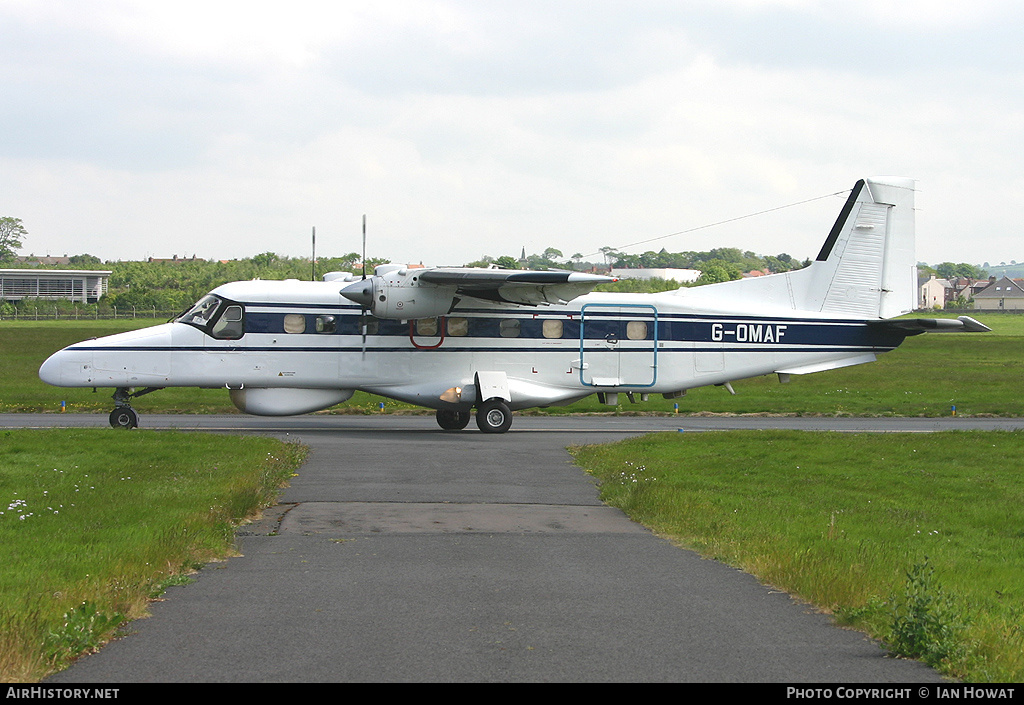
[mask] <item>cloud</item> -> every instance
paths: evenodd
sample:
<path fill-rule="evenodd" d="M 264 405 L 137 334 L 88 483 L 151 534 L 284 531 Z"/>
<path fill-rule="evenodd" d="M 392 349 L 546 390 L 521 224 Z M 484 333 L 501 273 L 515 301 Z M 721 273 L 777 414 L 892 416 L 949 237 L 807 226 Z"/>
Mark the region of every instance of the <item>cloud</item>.
<path fill-rule="evenodd" d="M 1016 47 L 1021 11 L 1012 3 L 778 1 L 523 3 L 474 2 L 281 3 L 5 0 L 0 5 L 0 122 L 0 212 L 22 218 L 29 230 L 25 250 L 88 251 L 107 259 L 192 253 L 211 258 L 238 257 L 269 250 L 302 256 L 313 224 L 323 252 L 357 250 L 361 215 L 367 212 L 378 253 L 391 259 L 445 264 L 554 246 L 565 252 L 594 252 L 835 192 L 870 174 L 893 173 L 920 178 L 920 259 L 968 261 L 1020 259 L 1015 238 L 1020 199 L 1021 62 Z M 804 257 L 814 255 L 839 206 L 828 200 L 659 243 L 676 250 L 728 246 Z"/>

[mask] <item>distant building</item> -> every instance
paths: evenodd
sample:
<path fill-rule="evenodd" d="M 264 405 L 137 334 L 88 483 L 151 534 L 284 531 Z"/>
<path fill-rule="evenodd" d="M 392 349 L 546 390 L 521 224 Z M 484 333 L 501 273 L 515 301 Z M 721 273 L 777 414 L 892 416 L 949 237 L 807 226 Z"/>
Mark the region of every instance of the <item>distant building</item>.
<path fill-rule="evenodd" d="M 58 257 L 44 256 L 37 256 L 31 254 L 27 256 L 20 256 L 16 258 L 16 262 L 38 266 L 67 266 L 70 262 L 70 258 L 66 255 Z"/>
<path fill-rule="evenodd" d="M 962 297 L 964 301 L 969 301 L 995 281 L 995 278 L 977 280 L 972 278 L 960 278 L 951 280 L 939 278 L 933 274 L 927 279 L 919 279 L 918 309 L 940 309 Z"/>
<path fill-rule="evenodd" d="M 919 285 L 919 291 L 918 308 L 923 309 L 940 309 L 945 307 L 947 301 L 952 300 L 952 286 L 949 280 L 938 278 L 933 273 L 929 278 Z"/>
<path fill-rule="evenodd" d="M 52 299 L 63 299 L 85 303 L 94 303 L 107 292 L 109 278 L 112 271 L 87 270 L 0 269 L 0 300 L 17 301 L 27 298 Z"/>
<path fill-rule="evenodd" d="M 1024 279 L 1012 279 L 1008 277 L 1003 278 L 990 282 L 986 288 L 974 295 L 974 308 L 978 310 L 1024 310 Z"/>
<path fill-rule="evenodd" d="M 622 279 L 657 279 L 672 280 L 682 283 L 694 282 L 701 276 L 701 271 L 692 269 L 654 268 L 649 269 L 637 268 L 624 268 L 610 270 L 610 276 Z"/>

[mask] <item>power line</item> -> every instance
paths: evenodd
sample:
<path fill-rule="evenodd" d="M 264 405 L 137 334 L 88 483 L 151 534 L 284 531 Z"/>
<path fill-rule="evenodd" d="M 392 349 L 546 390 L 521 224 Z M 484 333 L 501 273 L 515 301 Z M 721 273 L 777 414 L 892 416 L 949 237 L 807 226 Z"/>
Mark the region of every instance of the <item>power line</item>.
<path fill-rule="evenodd" d="M 622 246 L 615 250 L 623 250 L 656 241 L 734 222 L 804 204 L 827 198 L 847 195 L 851 189 L 840 191 L 780 206 L 775 207 L 736 217 L 679 231 Z M 588 257 L 604 253 L 600 251 L 583 256 Z"/>

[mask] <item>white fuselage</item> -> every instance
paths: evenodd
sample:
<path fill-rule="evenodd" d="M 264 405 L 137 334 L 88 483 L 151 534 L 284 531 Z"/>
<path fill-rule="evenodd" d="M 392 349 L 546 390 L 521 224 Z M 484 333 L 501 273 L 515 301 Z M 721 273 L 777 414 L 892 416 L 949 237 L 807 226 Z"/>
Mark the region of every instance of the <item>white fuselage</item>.
<path fill-rule="evenodd" d="M 563 305 L 517 307 L 465 298 L 446 316 L 410 321 L 376 319 L 340 296 L 337 282 L 255 281 L 227 284 L 214 290 L 221 309 L 209 315 L 224 318 L 229 305 L 241 307 L 241 317 L 221 340 L 213 324 L 199 326 L 179 321 L 72 345 L 50 357 L 39 371 L 43 380 L 59 386 L 146 387 L 228 387 L 242 410 L 264 414 L 302 413 L 340 403 L 358 389 L 432 408 L 473 407 L 477 373 L 502 373 L 507 380 L 508 405 L 514 409 L 567 403 L 594 393 L 670 393 L 769 373 L 810 372 L 866 362 L 898 345 L 904 336 L 874 328 L 862 318 L 838 317 L 766 306 L 732 313 L 693 290 L 652 294 L 591 293 Z M 461 390 L 461 397 L 441 399 L 452 387 Z M 292 390 L 264 394 L 261 400 L 253 390 Z"/>

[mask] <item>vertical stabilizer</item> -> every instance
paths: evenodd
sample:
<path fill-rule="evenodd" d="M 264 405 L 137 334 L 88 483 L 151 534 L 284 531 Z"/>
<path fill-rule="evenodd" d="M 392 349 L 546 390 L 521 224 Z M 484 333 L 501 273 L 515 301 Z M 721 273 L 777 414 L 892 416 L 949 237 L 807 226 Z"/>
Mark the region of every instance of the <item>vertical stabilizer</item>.
<path fill-rule="evenodd" d="M 905 178 L 877 177 L 859 180 L 851 191 L 816 260 L 804 269 L 754 278 L 719 283 L 675 292 L 691 301 L 691 305 L 710 311 L 747 307 L 750 312 L 791 311 L 820 312 L 842 317 L 875 319 L 896 317 L 916 308 L 916 275 L 914 197 L 915 181 Z"/>
<path fill-rule="evenodd" d="M 896 178 L 875 178 L 858 181 L 811 269 L 817 270 L 813 278 L 818 292 L 805 292 L 813 301 L 819 292 L 824 292 L 819 308 L 811 304 L 812 309 L 832 313 L 845 313 L 858 316 L 886 318 L 897 316 L 915 309 L 916 263 L 914 244 L 914 182 L 908 179 Z"/>

